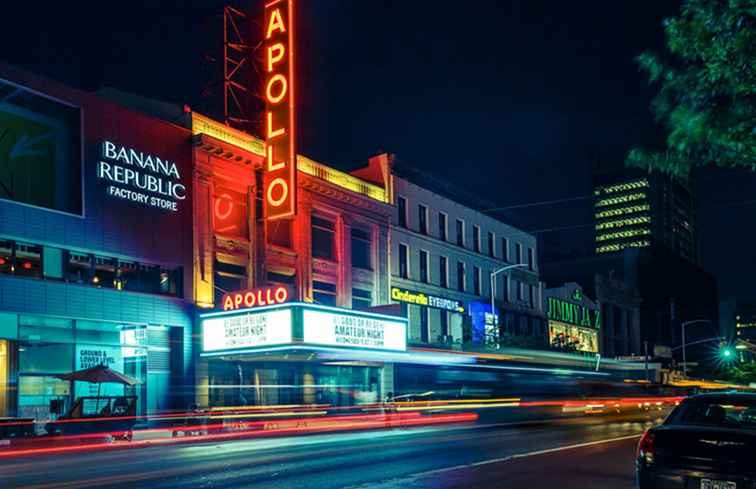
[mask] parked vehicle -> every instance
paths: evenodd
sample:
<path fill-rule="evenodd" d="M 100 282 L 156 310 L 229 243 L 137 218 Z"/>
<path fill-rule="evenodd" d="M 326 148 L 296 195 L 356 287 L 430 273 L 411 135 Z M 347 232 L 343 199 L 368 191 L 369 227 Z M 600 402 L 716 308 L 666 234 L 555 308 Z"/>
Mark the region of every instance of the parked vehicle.
<path fill-rule="evenodd" d="M 662 425 L 649 429 L 639 441 L 636 459 L 636 480 L 638 489 L 654 488 L 659 489 L 750 489 L 756 487 L 756 394 L 732 392 L 696 395 L 685 399 L 675 408 Z"/>

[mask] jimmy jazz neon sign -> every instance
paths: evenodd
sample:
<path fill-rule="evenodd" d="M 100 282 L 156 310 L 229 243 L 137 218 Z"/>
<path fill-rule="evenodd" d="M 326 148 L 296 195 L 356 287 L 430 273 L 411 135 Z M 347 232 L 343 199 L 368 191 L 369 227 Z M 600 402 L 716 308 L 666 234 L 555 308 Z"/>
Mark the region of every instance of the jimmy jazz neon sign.
<path fill-rule="evenodd" d="M 296 161 L 294 107 L 294 75 L 293 0 L 272 0 L 264 6 L 265 89 L 264 94 L 266 105 L 264 126 L 265 130 L 265 172 L 264 187 L 266 219 L 276 219 L 290 217 L 296 213 Z"/>
<path fill-rule="evenodd" d="M 97 176 L 101 179 L 114 183 L 107 188 L 108 195 L 154 207 L 174 211 L 178 211 L 178 201 L 186 199 L 186 187 L 179 182 L 181 178 L 176 164 L 165 159 L 107 141 L 103 141 L 101 158 L 97 166 Z"/>
<path fill-rule="evenodd" d="M 280 304 L 286 302 L 290 296 L 287 288 L 280 286 L 275 287 L 269 287 L 229 293 L 223 296 L 222 301 L 224 311 L 251 308 L 262 306 Z"/>

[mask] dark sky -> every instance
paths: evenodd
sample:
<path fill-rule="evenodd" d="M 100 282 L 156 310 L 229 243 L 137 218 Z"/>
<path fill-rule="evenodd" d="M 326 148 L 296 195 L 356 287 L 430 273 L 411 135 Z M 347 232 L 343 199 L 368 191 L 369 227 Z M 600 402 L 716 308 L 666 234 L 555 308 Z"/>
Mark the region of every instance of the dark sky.
<path fill-rule="evenodd" d="M 631 145 L 656 145 L 663 137 L 648 109 L 654 92 L 632 59 L 644 49 L 660 50 L 663 45 L 662 19 L 679 11 L 678 0 L 637 1 L 479 0 L 475 2 L 416 0 L 299 0 L 298 16 L 300 151 L 316 160 L 342 168 L 355 167 L 382 150 L 392 152 L 404 163 L 451 180 L 502 206 L 590 195 L 590 160 L 621 161 Z M 14 2 L 3 6 L 4 26 L 0 34 L 0 59 L 90 90 L 105 85 L 183 104 L 216 116 L 219 109 L 220 49 L 223 1 L 130 0 L 92 3 L 85 8 L 69 2 Z M 698 183 L 699 223 L 704 267 L 717 275 L 722 296 L 734 294 L 754 295 L 748 287 L 756 270 L 753 227 L 756 205 L 743 203 L 756 198 L 756 176 L 739 171 L 703 171 Z M 539 235 L 556 245 L 580 249 L 591 248 L 590 219 L 590 200 L 577 200 L 570 203 L 530 208 L 517 214 L 529 230 L 569 228 Z M 260 11 L 260 0 L 248 2 Z"/>

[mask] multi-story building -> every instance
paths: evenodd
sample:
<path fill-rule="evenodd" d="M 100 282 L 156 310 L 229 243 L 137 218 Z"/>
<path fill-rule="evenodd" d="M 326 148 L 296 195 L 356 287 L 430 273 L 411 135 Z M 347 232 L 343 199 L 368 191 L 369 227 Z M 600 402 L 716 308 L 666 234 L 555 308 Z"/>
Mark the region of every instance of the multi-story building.
<path fill-rule="evenodd" d="M 391 222 L 390 261 L 391 300 L 403 304 L 409 319 L 410 342 L 421 344 L 442 344 L 483 343 L 500 332 L 541 338 L 545 336 L 541 285 L 538 278 L 537 243 L 534 236 L 486 215 L 449 187 L 396 164 L 392 170 L 392 195 L 394 206 Z M 491 274 L 514 264 L 521 265 L 495 275 L 494 292 L 500 327 L 492 326 L 491 301 Z M 486 335 L 486 320 L 490 331 Z"/>
<path fill-rule="evenodd" d="M 610 170 L 597 169 L 594 174 L 595 251 L 599 254 L 617 253 L 626 248 L 644 248 L 653 244 L 665 246 L 675 254 L 694 263 L 698 263 L 695 205 L 691 183 L 684 179 L 676 179 L 657 173 L 650 174 L 637 170 L 623 168 Z"/>
<path fill-rule="evenodd" d="M 189 130 L 0 63 L 0 243 L 0 416 L 21 416 L 43 420 L 55 415 L 50 406 L 68 407 L 75 397 L 94 395 L 136 395 L 138 414 L 186 406 L 184 386 L 191 383 L 193 301 L 192 248 L 192 157 Z M 136 386 L 104 385 L 98 393 L 96 385 L 62 380 L 57 375 L 103 364 L 141 380 Z"/>
<path fill-rule="evenodd" d="M 710 337 L 718 318 L 718 298 L 715 278 L 695 264 L 675 254 L 664 245 L 653 245 L 642 248 L 629 248 L 618 254 L 604 254 L 547 261 L 541 265 L 541 276 L 547 284 L 572 280 L 581 284 L 587 292 L 605 307 L 602 337 L 602 356 L 642 354 L 645 341 L 651 353 L 655 346 L 671 347 L 680 353 L 682 322 L 697 320 L 696 324 L 685 330 L 689 341 Z"/>
<path fill-rule="evenodd" d="M 739 298 L 728 298 L 721 301 L 719 310 L 720 318 L 720 335 L 729 340 L 744 340 L 752 343 L 756 343 L 756 300 L 750 300 Z"/>
<path fill-rule="evenodd" d="M 289 290 L 289 301 L 310 303 L 330 307 L 365 309 L 388 302 L 389 222 L 392 212 L 387 185 L 377 185 L 303 157 L 298 157 L 297 215 L 292 219 L 269 221 L 262 219 L 261 196 L 263 141 L 193 112 L 191 118 L 194 147 L 195 210 L 194 215 L 196 297 L 199 305 L 207 309 L 222 307 L 221 298 L 232 292 L 271 286 L 282 286 Z M 253 348 L 212 351 L 200 347 L 197 359 L 197 402 L 204 405 L 263 404 L 309 402 L 345 403 L 344 391 L 338 387 L 346 379 L 361 395 L 377 401 L 380 391 L 391 390 L 391 367 L 365 353 L 361 361 L 350 360 L 348 365 L 335 362 L 323 362 L 314 349 L 292 347 L 283 347 L 279 353 Z M 314 385 L 319 388 L 304 390 L 295 386 Z"/>

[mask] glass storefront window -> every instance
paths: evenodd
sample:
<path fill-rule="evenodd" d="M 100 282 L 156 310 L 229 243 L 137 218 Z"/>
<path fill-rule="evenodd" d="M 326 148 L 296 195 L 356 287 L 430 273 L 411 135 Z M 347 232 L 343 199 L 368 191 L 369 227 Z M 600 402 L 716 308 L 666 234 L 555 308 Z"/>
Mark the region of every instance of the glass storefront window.
<path fill-rule="evenodd" d="M 70 382 L 62 380 L 52 376 L 36 375 L 21 375 L 19 378 L 19 402 L 18 416 L 34 418 L 38 420 L 49 420 L 54 417 L 50 410 L 50 401 L 55 400 L 63 401 L 64 410 L 70 406 Z"/>
<path fill-rule="evenodd" d="M 117 323 L 80 320 L 76 321 L 39 316 L 25 315 L 19 317 L 18 365 L 19 379 L 19 416 L 26 416 L 49 420 L 50 414 L 49 404 L 51 400 L 62 400 L 65 409 L 69 408 L 74 398 L 80 396 L 98 396 L 97 384 L 75 382 L 71 385 L 56 378 L 55 375 L 105 364 L 113 369 L 140 380 L 141 384 L 131 387 L 114 384 L 102 384 L 99 388 L 99 394 L 103 396 L 135 395 L 139 398 L 138 409 L 141 413 L 146 402 L 146 387 L 147 331 L 145 325 L 125 325 Z M 0 357 L 0 384 L 2 381 L 2 357 Z"/>

